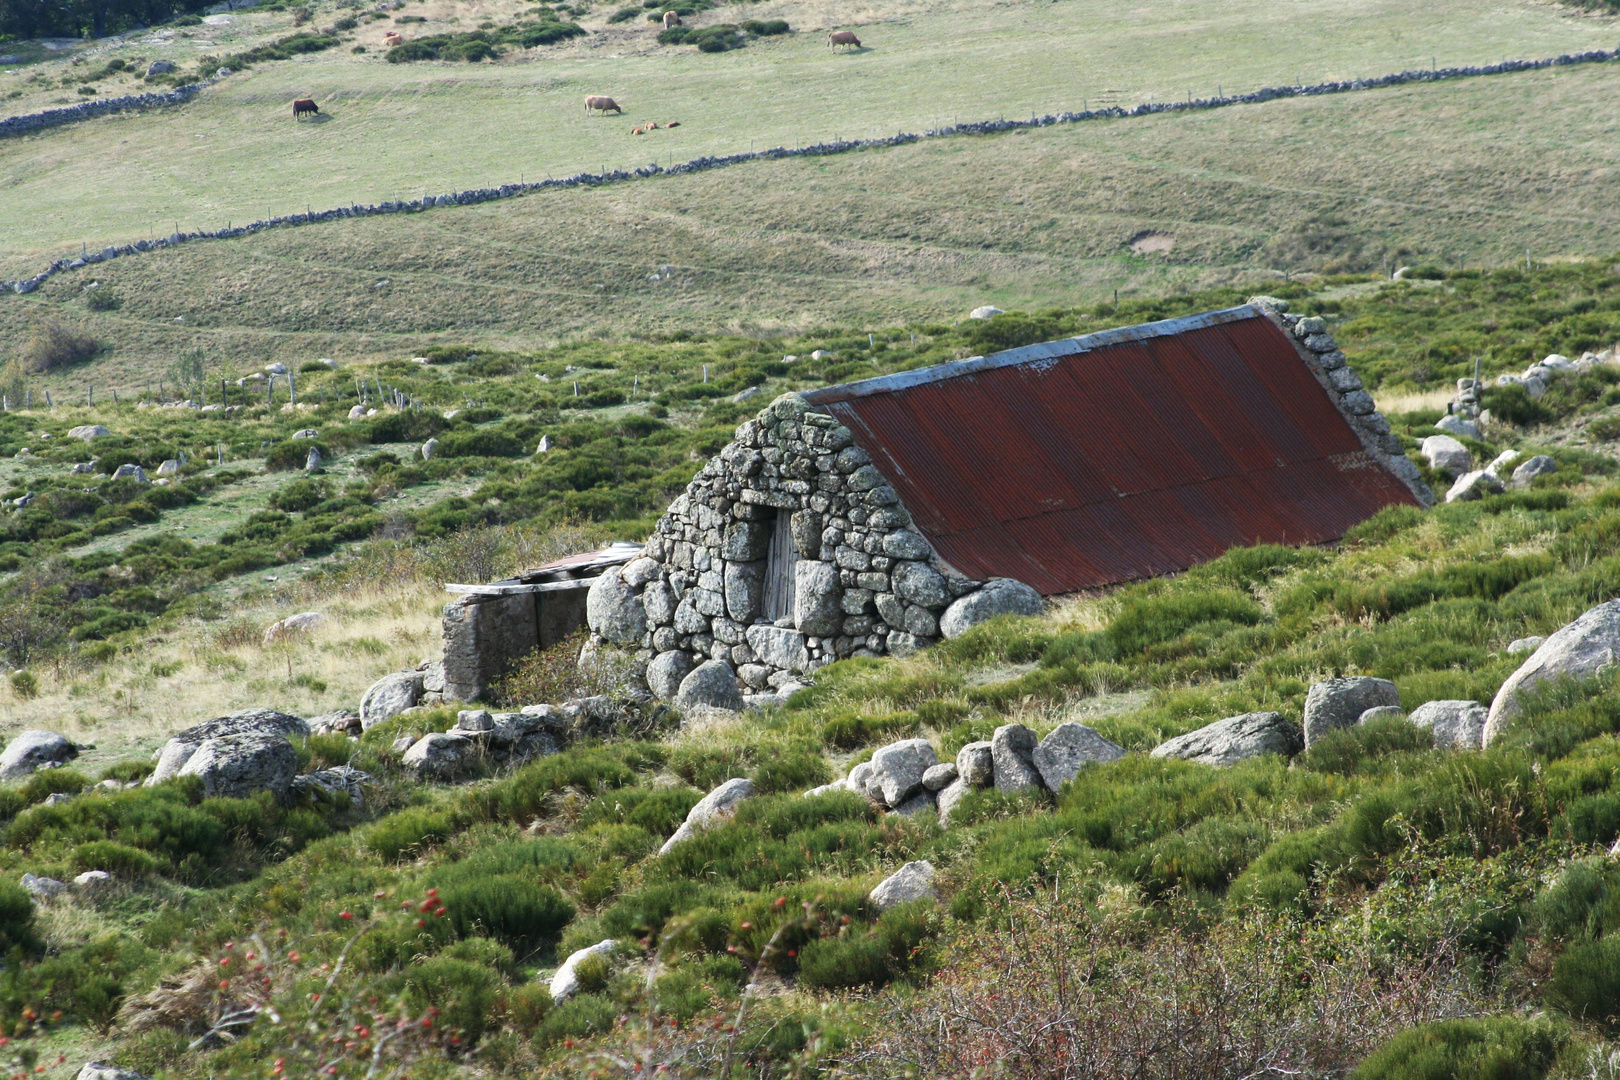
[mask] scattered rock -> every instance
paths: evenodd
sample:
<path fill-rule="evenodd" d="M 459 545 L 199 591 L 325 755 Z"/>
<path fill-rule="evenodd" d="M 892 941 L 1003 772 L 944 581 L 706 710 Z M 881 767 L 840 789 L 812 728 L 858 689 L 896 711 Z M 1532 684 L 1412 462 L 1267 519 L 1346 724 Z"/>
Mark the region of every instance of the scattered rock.
<path fill-rule="evenodd" d="M 1423 704 L 1411 713 L 1409 719 L 1415 726 L 1431 728 L 1436 749 L 1478 749 L 1482 747 L 1484 730 L 1488 717 L 1488 711 L 1480 702 L 1471 700 L 1439 700 Z"/>
<path fill-rule="evenodd" d="M 183 730 L 170 738 L 161 751 L 154 771 L 145 781 L 146 786 L 157 784 L 180 774 L 203 743 L 212 739 L 249 735 L 280 738 L 284 741 L 291 738 L 305 738 L 311 733 L 307 723 L 298 717 L 267 709 L 253 709 L 241 711 L 207 721 Z"/>
<path fill-rule="evenodd" d="M 918 860 L 906 864 L 874 888 L 870 893 L 868 899 L 879 912 L 903 903 L 925 900 L 933 901 L 938 899 L 934 885 L 935 869 L 928 860 Z"/>
<path fill-rule="evenodd" d="M 1446 502 L 1471 501 L 1476 500 L 1490 494 L 1500 493 L 1505 487 L 1500 479 L 1490 472 L 1483 470 L 1469 472 L 1458 478 L 1446 495 Z"/>
<path fill-rule="evenodd" d="M 938 792 L 956 780 L 958 773 L 958 767 L 955 762 L 942 762 L 927 769 L 922 776 L 922 786 L 929 791 Z"/>
<path fill-rule="evenodd" d="M 873 779 L 881 793 L 882 801 L 892 807 L 898 807 L 922 788 L 924 774 L 937 763 L 937 756 L 927 739 L 915 738 L 892 743 L 876 751 L 870 761 Z"/>
<path fill-rule="evenodd" d="M 37 729 L 29 729 L 18 733 L 6 746 L 4 752 L 0 754 L 0 780 L 15 780 L 28 776 L 39 769 L 60 766 L 78 755 L 78 748 L 64 737 L 56 733 Z"/>
<path fill-rule="evenodd" d="M 69 437 L 79 438 L 88 442 L 97 438 L 110 436 L 110 432 L 106 427 L 99 425 L 82 425 L 71 428 L 67 433 Z"/>
<path fill-rule="evenodd" d="M 246 733 L 206 739 L 197 746 L 177 775 L 200 777 L 206 796 L 244 798 L 266 789 L 280 798 L 286 795 L 297 772 L 297 752 L 285 736 L 273 734 Z"/>
<path fill-rule="evenodd" d="M 847 779 L 840 779 L 805 791 L 802 797 L 813 797 L 851 790 Z"/>
<path fill-rule="evenodd" d="M 74 1080 L 152 1080 L 148 1076 L 131 1070 L 127 1070 L 110 1063 L 95 1061 L 91 1061 L 82 1066 Z"/>
<path fill-rule="evenodd" d="M 404 767 L 425 779 L 448 780 L 455 779 L 461 774 L 474 747 L 473 741 L 462 734 L 446 732 L 428 734 L 415 741 L 405 752 L 401 762 Z"/>
<path fill-rule="evenodd" d="M 303 634 L 315 629 L 325 621 L 326 616 L 322 612 L 310 611 L 289 616 L 270 625 L 264 633 L 263 644 L 268 645 L 283 639 Z"/>
<path fill-rule="evenodd" d="M 1535 455 L 1516 468 L 1512 475 L 1511 482 L 1516 487 L 1526 487 L 1537 477 L 1550 474 L 1555 472 L 1559 469 L 1555 460 L 1545 455 Z"/>
<path fill-rule="evenodd" d="M 335 802 L 344 798 L 354 809 L 364 808 L 364 793 L 362 785 L 373 781 L 373 776 L 361 770 L 347 765 L 341 765 L 298 776 L 292 782 L 291 790 L 294 796 L 319 793 L 324 800 Z"/>
<path fill-rule="evenodd" d="M 591 957 L 611 958 L 616 948 L 616 942 L 612 939 L 605 939 L 599 943 L 576 951 L 568 956 L 550 980 L 549 988 L 553 1004 L 561 1003 L 578 991 L 580 986 L 577 974 L 577 966 L 583 961 Z"/>
<path fill-rule="evenodd" d="M 1127 755 L 1125 750 L 1087 726 L 1071 721 L 1059 725 L 1033 750 L 1032 760 L 1047 788 L 1055 793 L 1088 765 L 1114 761 Z"/>
<path fill-rule="evenodd" d="M 437 454 L 441 443 L 435 438 L 430 438 L 422 444 L 420 449 L 421 455 L 424 461 L 433 459 Z"/>
<path fill-rule="evenodd" d="M 942 826 L 949 826 L 951 817 L 955 808 L 964 796 L 970 791 L 974 790 L 974 786 L 966 782 L 961 776 L 937 794 L 937 801 L 939 820 Z"/>
<path fill-rule="evenodd" d="M 158 75 L 171 73 L 177 69 L 172 62 L 165 60 L 155 60 L 149 64 L 145 73 L 145 78 L 151 78 Z"/>
<path fill-rule="evenodd" d="M 326 713 L 310 719 L 308 723 L 310 734 L 358 736 L 363 730 L 358 714 L 345 709 Z"/>
<path fill-rule="evenodd" d="M 693 807 L 680 827 L 660 848 L 660 855 L 666 854 L 674 847 L 713 825 L 730 817 L 734 811 L 737 804 L 755 794 L 754 784 L 746 778 L 734 778 L 726 781 L 714 789 Z"/>
<path fill-rule="evenodd" d="M 997 315 L 1004 313 L 1002 309 L 989 305 L 977 307 L 970 312 L 969 318 L 983 320 L 987 320 L 992 318 Z"/>
<path fill-rule="evenodd" d="M 858 764 L 852 768 L 846 779 L 846 785 L 850 790 L 859 794 L 874 802 L 881 802 L 881 789 L 875 780 L 875 770 L 868 760 Z"/>
<path fill-rule="evenodd" d="M 901 817 L 911 817 L 923 812 L 937 809 L 937 798 L 934 792 L 924 789 L 919 789 L 913 796 L 899 804 L 890 808 L 889 812 Z"/>
<path fill-rule="evenodd" d="M 63 882 L 53 878 L 36 876 L 31 873 L 23 873 L 21 880 L 21 887 L 37 900 L 48 901 L 67 892 L 69 887 Z"/>
<path fill-rule="evenodd" d="M 1404 719 L 1408 716 L 1405 711 L 1397 705 L 1380 705 L 1366 710 L 1360 715 L 1357 721 L 1358 725 L 1376 721 L 1391 719 Z"/>
<path fill-rule="evenodd" d="M 1399 693 L 1394 683 L 1388 680 L 1361 676 L 1325 680 L 1312 685 L 1308 692 L 1304 708 L 1304 740 L 1307 747 L 1331 730 L 1353 726 L 1368 709 L 1381 705 L 1399 705 Z"/>
<path fill-rule="evenodd" d="M 416 706 L 419 702 L 423 689 L 423 674 L 419 671 L 411 670 L 392 673 L 379 680 L 370 687 L 362 698 L 359 710 L 363 729 L 368 730 L 376 724 Z"/>
<path fill-rule="evenodd" d="M 997 728 L 992 736 L 993 780 L 997 789 L 1004 792 L 1016 792 L 1044 786 L 1041 776 L 1032 758 L 1038 742 L 1035 732 L 1022 724 L 1009 724 Z"/>
<path fill-rule="evenodd" d="M 1468 472 L 1472 464 L 1472 456 L 1466 447 L 1456 439 L 1448 435 L 1438 435 L 1424 438 L 1420 444 L 1420 452 L 1428 461 L 1430 468 L 1447 476 L 1459 476 Z"/>
<path fill-rule="evenodd" d="M 143 468 L 137 464 L 127 463 L 117 467 L 110 478 L 115 479 L 130 478 L 141 484 L 150 483 Z"/>
<path fill-rule="evenodd" d="M 993 745 L 990 741 L 977 741 L 965 745 L 958 753 L 956 763 L 959 777 L 967 784 L 977 786 L 984 786 L 992 783 L 994 774 Z"/>
<path fill-rule="evenodd" d="M 109 890 L 114 884 L 113 874 L 100 870 L 90 870 L 81 873 L 74 878 L 73 884 L 75 891 L 87 896 L 94 896 L 102 894 Z"/>
<path fill-rule="evenodd" d="M 1448 414 L 1436 422 L 1433 426 L 1438 429 L 1457 435 L 1478 439 L 1482 436 L 1480 430 L 1475 422 L 1453 414 Z"/>
<path fill-rule="evenodd" d="M 175 475 L 179 473 L 181 468 L 180 462 L 176 459 L 167 459 L 161 463 L 156 472 L 158 476 L 166 477 Z"/>
<path fill-rule="evenodd" d="M 940 634 L 947 639 L 954 639 L 973 627 L 998 616 L 1008 614 L 1027 616 L 1039 615 L 1045 605 L 1039 593 L 1024 583 L 1008 578 L 999 578 L 988 581 L 979 589 L 959 598 L 951 603 L 939 620 Z"/>
<path fill-rule="evenodd" d="M 391 745 L 391 751 L 396 754 L 402 754 L 408 751 L 415 742 L 417 738 L 408 734 L 395 739 Z"/>
<path fill-rule="evenodd" d="M 1291 757 L 1303 750 L 1304 740 L 1300 729 L 1277 712 L 1254 712 L 1225 718 L 1189 733 L 1168 740 L 1150 752 L 1153 757 L 1182 759 L 1219 767 L 1229 766 L 1248 759 L 1269 754 Z"/>
<path fill-rule="evenodd" d="M 1510 655 L 1515 655 L 1532 652 L 1539 648 L 1547 639 L 1539 635 L 1513 640 L 1506 648 L 1506 652 Z"/>
<path fill-rule="evenodd" d="M 683 678 L 673 699 L 674 705 L 683 711 L 698 709 L 716 709 L 735 712 L 744 710 L 745 706 L 733 669 L 725 661 L 711 660 L 698 666 Z"/>
<path fill-rule="evenodd" d="M 691 656 L 683 651 L 674 650 L 660 653 L 647 665 L 646 680 L 650 691 L 656 699 L 668 701 L 674 699 L 683 681 L 695 666 Z"/>
<path fill-rule="evenodd" d="M 1492 703 L 1483 736 L 1483 745 L 1489 746 L 1521 710 L 1520 694 L 1540 683 L 1552 679 L 1588 680 L 1615 663 L 1620 647 L 1620 600 L 1612 600 L 1590 609 L 1574 621 L 1552 634 L 1503 684 Z"/>

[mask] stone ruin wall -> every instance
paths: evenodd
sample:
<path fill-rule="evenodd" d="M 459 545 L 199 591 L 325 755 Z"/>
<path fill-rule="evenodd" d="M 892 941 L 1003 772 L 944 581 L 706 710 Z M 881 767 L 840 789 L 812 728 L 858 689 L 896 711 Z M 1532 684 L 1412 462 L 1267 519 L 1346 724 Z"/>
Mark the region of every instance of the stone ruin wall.
<path fill-rule="evenodd" d="M 966 580 L 938 559 L 889 484 L 843 424 L 789 393 L 740 426 L 733 442 L 707 463 L 658 524 L 641 558 L 608 573 L 591 590 L 588 606 L 592 650 L 617 649 L 632 653 L 655 697 L 674 699 L 685 676 L 702 663 L 720 660 L 731 667 L 746 694 L 777 690 L 836 660 L 857 656 L 909 655 L 940 637 L 940 619 L 953 602 L 981 590 L 982 582 Z M 777 515 L 787 515 L 797 556 L 792 613 L 768 622 L 764 617 L 767 554 Z"/>

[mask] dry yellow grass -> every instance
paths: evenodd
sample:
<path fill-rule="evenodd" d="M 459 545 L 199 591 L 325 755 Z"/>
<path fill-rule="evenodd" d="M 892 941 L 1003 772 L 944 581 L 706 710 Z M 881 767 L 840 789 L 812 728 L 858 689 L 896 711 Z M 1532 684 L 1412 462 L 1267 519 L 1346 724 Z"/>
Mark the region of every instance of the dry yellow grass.
<path fill-rule="evenodd" d="M 1380 411 L 1386 414 L 1397 414 L 1421 410 L 1438 409 L 1444 410 L 1456 393 L 1452 388 L 1439 388 L 1426 391 L 1402 391 L 1375 395 L 1375 401 Z"/>
<path fill-rule="evenodd" d="M 187 619 L 90 672 L 39 668 L 40 695 L 32 700 L 19 699 L 8 685 L 0 693 L 0 739 L 28 726 L 49 729 L 96 747 L 82 756 L 80 765 L 93 772 L 115 761 L 147 756 L 178 729 L 239 709 L 268 706 L 306 717 L 341 708 L 356 709 L 363 692 L 381 676 L 438 655 L 441 611 L 447 596 L 437 583 L 422 581 L 376 589 L 298 597 L 269 594 L 235 601 L 227 619 Z M 317 630 L 267 647 L 261 643 L 265 629 L 280 618 L 306 610 L 319 610 L 328 617 Z"/>

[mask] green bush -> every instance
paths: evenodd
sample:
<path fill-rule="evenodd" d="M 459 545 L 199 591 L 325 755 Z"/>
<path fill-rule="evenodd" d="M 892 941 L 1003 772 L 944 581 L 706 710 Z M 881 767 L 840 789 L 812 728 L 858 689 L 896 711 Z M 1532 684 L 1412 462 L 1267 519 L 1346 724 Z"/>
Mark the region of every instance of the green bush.
<path fill-rule="evenodd" d="M 431 1006 L 440 1010 L 439 1026 L 459 1032 L 467 1044 L 475 1044 L 492 1024 L 499 999 L 501 984 L 497 973 L 482 965 L 446 956 L 435 956 L 409 968 L 404 975 L 407 1001 L 414 1010 L 420 1012 Z"/>
<path fill-rule="evenodd" d="M 39 947 L 40 943 L 35 926 L 35 910 L 32 898 L 20 885 L 8 880 L 0 880 L 0 950 L 9 953 L 12 949 L 19 948 L 30 951 Z"/>
<path fill-rule="evenodd" d="M 1552 974 L 1546 989 L 1546 999 L 1553 1006 L 1574 1019 L 1599 1025 L 1612 1032 L 1620 1029 L 1620 934 L 1572 945 L 1554 962 Z"/>
<path fill-rule="evenodd" d="M 931 903 L 900 904 L 885 912 L 870 930 L 813 940 L 800 951 L 798 981 L 801 986 L 824 990 L 882 986 L 911 972 L 922 960 L 922 946 L 937 933 L 936 914 Z"/>
<path fill-rule="evenodd" d="M 1481 1019 L 1463 1019 L 1434 1022 L 1400 1033 L 1371 1055 L 1352 1074 L 1352 1080 L 1543 1080 L 1570 1039 L 1563 1029 L 1547 1022 L 1501 1016 Z"/>
<path fill-rule="evenodd" d="M 301 470 L 305 468 L 310 449 L 318 450 L 324 460 L 329 456 L 329 450 L 327 446 L 315 440 L 305 439 L 287 439 L 269 448 L 266 456 L 265 471 L 271 472 Z"/>
<path fill-rule="evenodd" d="M 575 915 L 574 905 L 553 887 L 536 884 L 529 876 L 519 874 L 481 875 L 473 879 L 463 879 L 452 870 L 437 879 L 442 882 L 440 898 L 455 929 L 463 938 L 486 933 L 512 948 L 517 955 L 524 956 L 553 942 Z"/>
<path fill-rule="evenodd" d="M 142 850 L 109 840 L 100 840 L 79 844 L 73 851 L 73 865 L 80 871 L 99 870 L 107 872 L 120 879 L 136 880 L 157 874 L 160 869 L 159 861 L 150 854 Z"/>
<path fill-rule="evenodd" d="M 402 857 L 415 854 L 423 848 L 447 839 L 453 831 L 453 818 L 448 812 L 424 807 L 409 807 L 384 818 L 367 828 L 362 843 L 370 851 L 386 861 L 396 861 Z"/>
<path fill-rule="evenodd" d="M 775 36 L 790 33 L 789 24 L 784 20 L 746 20 L 742 25 L 742 29 L 746 32 L 758 36 Z"/>
<path fill-rule="evenodd" d="M 844 750 L 853 750 L 871 743 L 885 743 L 916 734 L 919 726 L 918 717 L 910 712 L 881 716 L 870 716 L 851 712 L 836 716 L 824 723 L 821 730 L 821 739 L 825 744 Z"/>
<path fill-rule="evenodd" d="M 615 1003 L 598 995 L 578 994 L 552 1009 L 539 1024 L 534 1036 L 535 1045 L 543 1049 L 561 1043 L 567 1039 L 582 1039 L 609 1031 L 619 1013 Z"/>

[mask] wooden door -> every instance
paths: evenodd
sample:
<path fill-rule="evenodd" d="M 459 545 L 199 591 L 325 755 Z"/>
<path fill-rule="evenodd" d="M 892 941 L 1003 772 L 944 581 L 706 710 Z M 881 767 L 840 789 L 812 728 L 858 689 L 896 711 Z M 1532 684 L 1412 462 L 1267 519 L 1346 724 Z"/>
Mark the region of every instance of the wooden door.
<path fill-rule="evenodd" d="M 795 567 L 799 556 L 791 534 L 790 516 L 786 511 L 778 511 L 774 518 L 767 555 L 762 610 L 763 616 L 768 622 L 793 615 Z"/>

